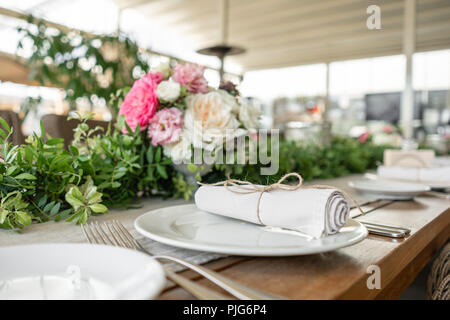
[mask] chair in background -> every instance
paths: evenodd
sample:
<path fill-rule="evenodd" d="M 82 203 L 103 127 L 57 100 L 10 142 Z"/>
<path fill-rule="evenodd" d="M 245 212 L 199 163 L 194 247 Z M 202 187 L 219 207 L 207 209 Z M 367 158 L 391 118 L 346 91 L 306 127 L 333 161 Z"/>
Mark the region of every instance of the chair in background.
<path fill-rule="evenodd" d="M 9 139 L 10 142 L 15 145 L 19 145 L 24 143 L 25 142 L 25 138 L 22 132 L 21 126 L 21 122 L 18 114 L 12 111 L 8 110 L 0 110 L 0 117 L 4 119 L 13 130 L 13 132 Z"/>
<path fill-rule="evenodd" d="M 67 120 L 67 115 L 48 114 L 43 116 L 41 120 L 45 131 L 47 133 L 53 138 L 64 138 L 64 143 L 67 149 L 73 139 L 73 131 L 79 123 L 79 120 Z M 88 120 L 87 123 L 90 128 L 94 128 L 97 126 L 101 127 L 106 131 L 110 122 L 105 121 L 93 120 Z"/>

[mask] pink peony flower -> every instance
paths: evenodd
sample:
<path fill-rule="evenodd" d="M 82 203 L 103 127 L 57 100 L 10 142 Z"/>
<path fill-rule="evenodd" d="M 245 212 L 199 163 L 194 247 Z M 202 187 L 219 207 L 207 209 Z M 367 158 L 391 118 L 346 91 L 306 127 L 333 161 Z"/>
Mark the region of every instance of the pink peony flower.
<path fill-rule="evenodd" d="M 182 130 L 183 123 L 182 116 L 182 111 L 177 108 L 174 107 L 170 108 L 165 108 L 155 113 L 155 114 L 149 123 L 148 134 L 152 141 L 152 146 L 160 145 L 164 145 L 174 143 L 178 141 L 180 137 Z"/>
<path fill-rule="evenodd" d="M 125 98 L 120 108 L 119 115 L 124 115 L 126 122 L 131 129 L 134 131 L 139 123 L 141 129 L 147 128 L 149 122 L 155 113 L 158 106 L 158 99 L 156 93 L 157 84 L 162 80 L 162 75 L 159 73 L 152 74 L 148 73 L 139 80 L 135 81 L 131 89 Z M 126 128 L 123 129 L 124 133 L 127 132 Z"/>
<path fill-rule="evenodd" d="M 369 139 L 370 135 L 370 134 L 367 130 L 366 132 L 360 135 L 359 140 L 362 143 L 364 143 Z"/>
<path fill-rule="evenodd" d="M 189 92 L 194 93 L 204 93 L 208 92 L 208 85 L 206 80 L 203 75 L 205 67 L 190 63 L 184 64 L 178 64 L 174 67 L 173 72 L 172 79 L 177 82 L 184 86 Z"/>
<path fill-rule="evenodd" d="M 253 141 L 257 142 L 258 140 L 258 134 L 256 130 L 249 130 L 249 136 Z"/>
<path fill-rule="evenodd" d="M 387 124 L 389 125 L 385 125 L 383 129 L 383 132 L 388 134 L 393 133 L 394 129 L 391 125 Z"/>
<path fill-rule="evenodd" d="M 152 73 L 149 73 L 152 78 L 156 83 L 157 84 L 158 84 L 162 81 L 164 77 L 162 73 L 160 72 L 156 72 Z"/>

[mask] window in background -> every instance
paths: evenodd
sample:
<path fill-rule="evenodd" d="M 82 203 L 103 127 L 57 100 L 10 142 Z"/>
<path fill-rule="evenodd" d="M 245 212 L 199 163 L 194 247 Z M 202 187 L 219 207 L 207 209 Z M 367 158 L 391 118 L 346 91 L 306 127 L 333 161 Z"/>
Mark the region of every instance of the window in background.
<path fill-rule="evenodd" d="M 246 72 L 243 81 L 240 86 L 240 90 L 243 96 L 249 97 L 253 98 L 253 102 L 261 105 L 264 115 L 261 123 L 263 127 L 283 127 L 285 123 L 292 121 L 312 122 L 320 119 L 323 111 L 323 105 L 326 88 L 326 64 L 316 64 L 303 66 Z"/>
<path fill-rule="evenodd" d="M 416 90 L 448 90 L 450 87 L 450 50 L 441 50 L 439 51 L 435 51 L 415 53 L 413 57 L 413 85 Z"/>
<path fill-rule="evenodd" d="M 341 99 L 347 101 L 352 98 L 362 97 L 367 93 L 393 92 L 402 90 L 404 85 L 405 63 L 404 57 L 400 55 L 392 56 L 334 62 L 330 64 L 330 95 Z M 342 107 L 349 106 L 343 102 Z"/>
<path fill-rule="evenodd" d="M 450 82 L 450 50 L 442 50 L 438 51 L 423 52 L 414 54 L 413 59 L 413 88 L 421 93 L 421 99 L 423 106 L 423 129 L 426 134 L 431 134 L 450 135 L 450 100 L 449 96 Z"/>
<path fill-rule="evenodd" d="M 351 128 L 358 125 L 363 125 L 369 114 L 372 121 L 373 114 L 386 113 L 385 107 L 392 110 L 388 110 L 390 116 L 394 117 L 399 114 L 400 100 L 395 98 L 393 103 L 388 106 L 371 103 L 369 112 L 367 112 L 368 105 L 366 101 L 376 102 L 391 101 L 378 96 L 378 94 L 386 94 L 390 96 L 402 91 L 404 86 L 405 64 L 405 59 L 403 55 L 390 56 L 334 62 L 330 64 L 330 108 L 328 115 L 333 124 L 333 132 L 340 134 L 345 134 L 349 133 Z"/>
<path fill-rule="evenodd" d="M 326 90 L 326 64 L 316 64 L 310 65 L 294 67 L 246 72 L 240 88 L 243 95 L 257 97 L 261 99 L 271 99 L 283 97 L 295 97 L 301 95 L 306 95 L 310 96 L 317 95 L 324 95 Z"/>

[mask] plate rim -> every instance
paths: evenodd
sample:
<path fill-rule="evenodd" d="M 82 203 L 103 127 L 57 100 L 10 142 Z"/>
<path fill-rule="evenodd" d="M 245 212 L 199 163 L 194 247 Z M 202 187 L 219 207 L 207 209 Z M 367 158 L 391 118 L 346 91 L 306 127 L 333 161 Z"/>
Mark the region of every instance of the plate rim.
<path fill-rule="evenodd" d="M 419 183 L 411 183 L 395 181 L 389 181 L 393 183 L 412 185 L 418 186 L 422 187 L 422 190 L 418 190 L 412 191 L 414 190 L 406 191 L 393 191 L 379 190 L 361 187 L 356 186 L 355 183 L 362 182 L 369 182 L 380 181 L 378 180 L 372 180 L 368 179 L 366 180 L 363 179 L 359 180 L 352 180 L 348 182 L 348 185 L 358 191 L 378 194 L 385 195 L 392 195 L 405 196 L 413 194 L 417 195 L 421 194 L 425 192 L 431 191 L 431 187 L 427 185 Z"/>
<path fill-rule="evenodd" d="M 402 183 L 417 184 L 424 185 L 430 187 L 431 190 L 444 189 L 449 189 L 450 187 L 450 183 L 444 184 L 440 182 L 426 181 L 416 181 L 399 179 L 391 178 L 382 178 L 377 176 L 379 175 L 372 173 L 365 173 L 363 177 L 370 180 L 377 180 L 389 182 L 397 182 Z"/>
<path fill-rule="evenodd" d="M 342 248 L 350 246 L 362 241 L 367 237 L 368 233 L 367 229 L 360 221 L 349 218 L 358 225 L 358 228 L 362 228 L 364 231 L 362 234 L 343 245 L 341 244 L 329 245 L 326 250 L 304 250 L 285 249 L 274 251 L 274 249 L 262 249 L 258 250 L 246 249 L 227 250 L 226 248 L 216 247 L 209 245 L 205 245 L 193 243 L 188 243 L 155 234 L 146 230 L 139 225 L 139 222 L 146 216 L 162 210 L 166 210 L 170 208 L 181 207 L 197 208 L 195 204 L 184 204 L 180 205 L 169 206 L 151 210 L 142 214 L 135 219 L 134 224 L 135 229 L 143 236 L 158 242 L 168 245 L 180 248 L 191 250 L 238 256 L 251 256 L 258 257 L 295 256 L 316 254 L 333 251 Z"/>

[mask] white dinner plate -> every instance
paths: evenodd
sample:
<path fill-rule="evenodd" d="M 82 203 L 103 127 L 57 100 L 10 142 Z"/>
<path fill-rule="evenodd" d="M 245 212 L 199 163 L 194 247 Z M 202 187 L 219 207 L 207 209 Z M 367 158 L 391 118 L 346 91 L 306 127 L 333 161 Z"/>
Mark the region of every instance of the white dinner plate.
<path fill-rule="evenodd" d="M 337 234 L 317 239 L 306 236 L 294 231 L 275 231 L 263 226 L 216 215 L 199 210 L 195 204 L 190 204 L 157 209 L 144 214 L 137 218 L 135 222 L 135 227 L 142 235 L 162 243 L 188 249 L 234 255 L 255 256 L 282 256 L 315 254 L 334 250 L 354 244 L 364 239 L 367 235 L 367 229 L 357 221 L 349 220 L 345 226 Z"/>
<path fill-rule="evenodd" d="M 384 181 L 389 183 L 391 182 L 395 182 L 413 184 L 418 184 L 422 185 L 429 186 L 431 190 L 436 190 L 440 191 L 441 190 L 450 189 L 450 182 L 445 183 L 445 182 L 422 181 L 414 181 L 395 179 L 380 178 L 375 174 L 369 173 L 365 173 L 364 177 L 371 180 L 375 180 Z"/>
<path fill-rule="evenodd" d="M 407 183 L 391 181 L 374 180 L 364 179 L 366 180 L 350 181 L 349 186 L 353 188 L 367 196 L 373 198 L 391 200 L 409 200 L 423 193 L 431 190 L 429 186 L 424 185 L 415 183 Z"/>
<path fill-rule="evenodd" d="M 162 289 L 165 283 L 165 276 L 162 267 L 156 260 L 149 256 L 139 252 L 127 249 L 102 245 L 78 244 L 35 244 L 18 246 L 0 247 L 0 299 L 81 299 L 85 300 L 96 299 L 150 299 L 156 297 Z"/>

